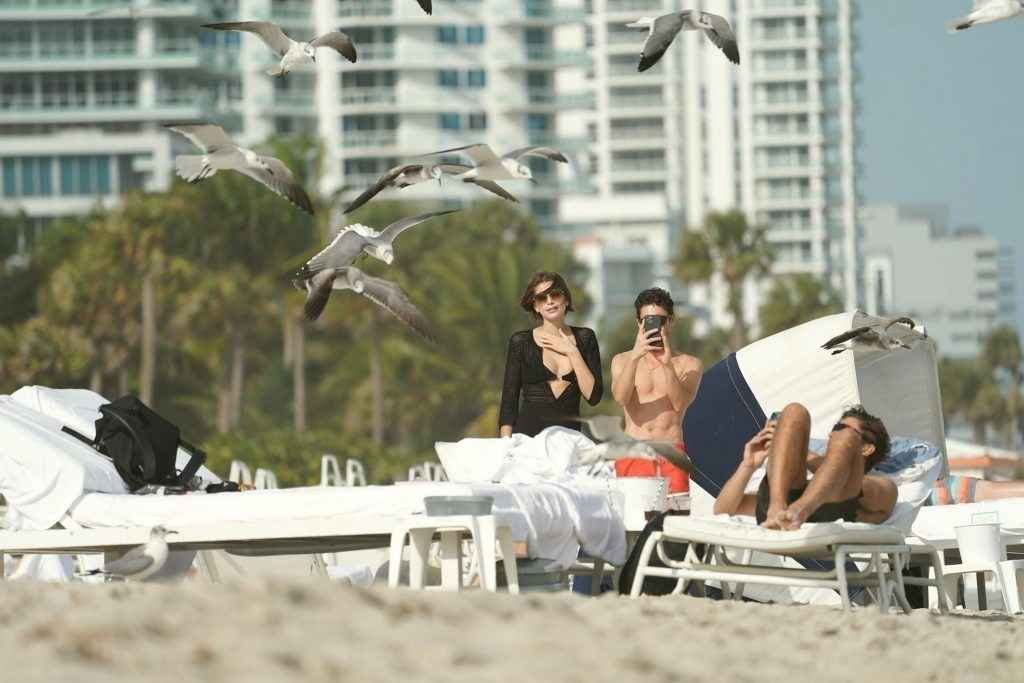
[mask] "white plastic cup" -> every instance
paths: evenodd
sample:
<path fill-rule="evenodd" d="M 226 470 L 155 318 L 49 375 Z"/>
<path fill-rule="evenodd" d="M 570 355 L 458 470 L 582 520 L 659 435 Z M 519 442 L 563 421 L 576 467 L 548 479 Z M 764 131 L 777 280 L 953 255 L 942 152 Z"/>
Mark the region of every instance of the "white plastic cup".
<path fill-rule="evenodd" d="M 1000 525 L 996 523 L 981 523 L 954 527 L 962 563 L 966 565 L 994 565 L 1004 559 L 1002 546 Z"/>

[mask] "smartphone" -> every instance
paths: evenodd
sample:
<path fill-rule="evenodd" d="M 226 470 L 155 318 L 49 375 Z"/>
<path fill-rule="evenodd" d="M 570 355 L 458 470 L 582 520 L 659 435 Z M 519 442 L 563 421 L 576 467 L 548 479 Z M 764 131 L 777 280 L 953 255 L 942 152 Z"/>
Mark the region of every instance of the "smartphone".
<path fill-rule="evenodd" d="M 643 317 L 643 328 L 645 335 L 650 329 L 658 330 L 662 327 L 663 321 L 662 316 L 656 315 L 648 315 Z M 650 342 L 652 346 L 663 347 L 663 342 L 660 335 L 651 338 Z"/>
<path fill-rule="evenodd" d="M 781 411 L 774 411 L 768 419 L 769 423 L 773 422 L 777 422 L 781 417 Z"/>

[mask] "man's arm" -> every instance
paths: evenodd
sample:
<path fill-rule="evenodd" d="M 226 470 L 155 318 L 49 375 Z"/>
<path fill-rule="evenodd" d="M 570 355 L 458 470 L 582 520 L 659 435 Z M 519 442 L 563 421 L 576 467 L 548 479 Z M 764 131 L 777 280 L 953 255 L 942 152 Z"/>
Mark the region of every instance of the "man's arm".
<path fill-rule="evenodd" d="M 874 475 L 865 475 L 862 484 L 862 492 L 858 507 L 857 521 L 869 523 L 879 524 L 887 520 L 891 515 L 897 501 L 898 493 L 896 485 L 886 477 Z"/>
<path fill-rule="evenodd" d="M 625 407 L 632 399 L 636 389 L 635 384 L 635 376 L 639 361 L 639 357 L 635 357 L 632 352 L 628 351 L 617 354 L 613 357 L 611 365 L 612 381 L 612 393 L 615 400 L 619 405 Z"/>
<path fill-rule="evenodd" d="M 756 509 L 756 495 L 746 494 L 745 489 L 751 477 L 757 468 L 744 463 L 741 463 L 722 489 L 715 501 L 713 510 L 714 514 L 721 514 L 754 516 Z"/>
<path fill-rule="evenodd" d="M 668 398 L 676 412 L 682 412 L 693 402 L 700 384 L 703 369 L 701 361 L 695 357 L 683 355 L 673 358 L 669 364 L 663 365 Z"/>

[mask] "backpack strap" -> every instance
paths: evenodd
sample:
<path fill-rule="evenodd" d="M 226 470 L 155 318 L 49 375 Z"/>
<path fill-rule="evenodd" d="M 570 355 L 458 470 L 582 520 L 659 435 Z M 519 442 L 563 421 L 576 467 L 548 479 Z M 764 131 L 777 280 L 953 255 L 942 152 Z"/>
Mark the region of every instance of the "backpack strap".
<path fill-rule="evenodd" d="M 206 460 L 206 456 L 205 452 L 180 438 L 178 446 L 190 454 L 190 460 L 178 475 L 178 482 L 183 485 L 187 486 L 190 480 L 194 477 L 200 466 L 204 464 Z"/>
<path fill-rule="evenodd" d="M 95 445 L 94 441 L 77 431 L 67 426 L 62 426 L 61 431 L 70 435 L 85 444 L 91 448 L 95 449 Z"/>

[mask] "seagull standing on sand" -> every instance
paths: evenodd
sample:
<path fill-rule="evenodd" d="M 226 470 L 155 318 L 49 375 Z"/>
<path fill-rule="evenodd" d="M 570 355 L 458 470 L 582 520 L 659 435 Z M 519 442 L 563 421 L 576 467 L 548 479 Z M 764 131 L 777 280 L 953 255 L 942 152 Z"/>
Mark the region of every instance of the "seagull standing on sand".
<path fill-rule="evenodd" d="M 259 182 L 309 214 L 314 214 L 311 200 L 284 163 L 274 157 L 259 155 L 251 150 L 237 146 L 220 126 L 205 123 L 197 124 L 167 124 L 165 127 L 186 137 L 205 153 L 201 155 L 179 155 L 174 159 L 178 176 L 191 183 L 210 177 L 220 170 L 232 170 L 237 171 Z"/>
<path fill-rule="evenodd" d="M 440 183 L 444 175 L 457 176 L 473 169 L 468 164 L 440 163 L 438 164 L 407 164 L 394 167 L 380 177 L 376 183 L 366 190 L 346 207 L 342 213 L 351 213 L 365 204 L 382 191 L 389 188 L 400 189 L 431 180 L 436 180 Z M 477 185 L 505 199 L 519 203 L 517 199 L 498 184 L 492 181 L 473 178 L 463 178 L 463 181 Z"/>
<path fill-rule="evenodd" d="M 381 278 L 370 276 L 354 266 L 348 266 L 340 268 L 329 268 L 313 273 L 304 279 L 302 270 L 292 282 L 296 288 L 308 292 L 303 311 L 306 318 L 311 321 L 318 319 L 329 299 L 332 290 L 351 290 L 367 298 L 393 315 L 427 341 L 435 342 L 435 336 L 428 321 L 418 308 L 412 303 L 407 294 L 397 283 Z"/>
<path fill-rule="evenodd" d="M 726 56 L 734 64 L 740 64 L 740 57 L 736 37 L 728 21 L 721 16 L 696 10 L 686 10 L 657 17 L 643 17 L 626 26 L 633 28 L 649 28 L 649 34 L 642 50 L 638 71 L 643 72 L 655 65 L 667 50 L 680 30 L 693 31 L 701 30 Z"/>
<path fill-rule="evenodd" d="M 977 24 L 991 23 L 1011 18 L 1024 12 L 1024 0 L 974 0 L 971 12 L 965 16 L 948 23 L 949 32 L 955 32 L 968 29 Z"/>
<path fill-rule="evenodd" d="M 332 31 L 316 37 L 307 43 L 293 40 L 287 36 L 279 26 L 271 22 L 261 21 L 205 23 L 201 27 L 229 31 L 242 31 L 255 34 L 281 58 L 278 66 L 267 71 L 267 75 L 276 76 L 284 75 L 299 65 L 316 62 L 315 49 L 321 47 L 332 48 L 352 63 L 358 61 L 355 47 L 348 35 L 339 31 Z"/>
<path fill-rule="evenodd" d="M 134 547 L 119 559 L 106 563 L 103 569 L 90 570 L 81 575 L 95 575 L 100 574 L 132 581 L 142 581 L 160 570 L 167 561 L 169 550 L 165 535 L 177 533 L 162 526 L 154 526 L 150 531 L 149 540 L 146 544 Z"/>
<path fill-rule="evenodd" d="M 534 181 L 531 169 L 519 160 L 531 155 L 567 164 L 569 160 L 559 151 L 549 147 L 537 146 L 530 146 L 514 150 L 499 158 L 488 144 L 480 143 L 470 145 L 433 152 L 424 156 L 432 156 L 456 153 L 463 154 L 472 161 L 473 166 L 455 177 L 482 185 L 481 181 L 513 180 L 522 179 Z"/>

